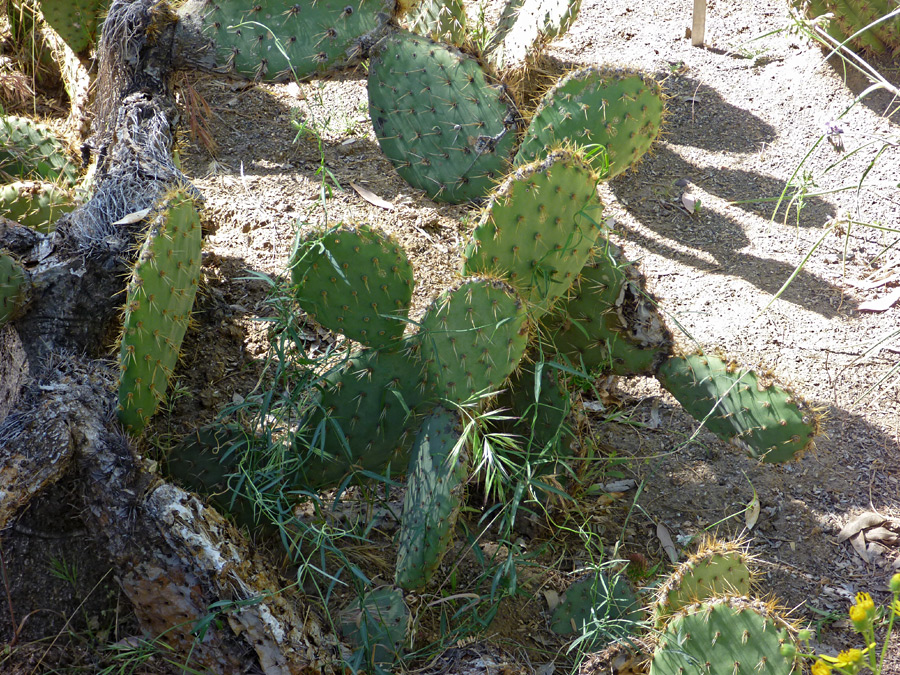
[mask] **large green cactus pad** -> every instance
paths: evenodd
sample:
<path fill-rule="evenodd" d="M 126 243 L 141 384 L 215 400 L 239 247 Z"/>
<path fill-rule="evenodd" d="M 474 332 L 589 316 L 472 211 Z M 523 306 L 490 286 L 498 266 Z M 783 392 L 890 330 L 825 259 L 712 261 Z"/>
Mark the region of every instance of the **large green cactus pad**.
<path fill-rule="evenodd" d="M 73 51 L 77 53 L 86 51 L 96 40 L 101 17 L 109 5 L 109 0 L 39 0 L 41 11 L 48 24 L 54 29 Z"/>
<path fill-rule="evenodd" d="M 298 450 L 307 454 L 308 458 L 303 467 L 301 482 L 313 490 L 338 485 L 351 472 L 368 472 L 381 475 L 390 464 L 394 473 L 405 471 L 408 461 L 410 414 L 425 402 L 423 369 L 412 356 L 403 351 L 365 349 L 353 354 L 325 377 L 319 407 L 314 410 L 296 444 L 306 446 Z"/>
<path fill-rule="evenodd" d="M 365 225 L 339 226 L 298 236 L 291 264 L 291 273 L 297 299 L 301 307 L 313 318 L 328 329 L 342 333 L 349 338 L 375 348 L 387 346 L 402 335 L 414 285 L 413 271 L 405 252 L 393 239 Z"/>
<path fill-rule="evenodd" d="M 406 25 L 411 32 L 428 37 L 436 41 L 444 41 L 461 47 L 465 45 L 467 34 L 466 28 L 467 20 L 465 8 L 462 0 L 420 0 L 410 11 L 406 17 Z"/>
<path fill-rule="evenodd" d="M 232 72 L 259 80 L 278 81 L 292 77 L 305 78 L 358 63 L 365 57 L 368 48 L 381 34 L 393 14 L 394 0 L 317 0 L 313 2 L 294 2 L 290 0 L 193 0 L 178 11 L 183 16 L 198 16 L 201 20 L 203 33 L 215 43 L 217 64 Z"/>
<path fill-rule="evenodd" d="M 519 168 L 493 193 L 481 216 L 464 253 L 463 273 L 467 275 L 486 274 L 501 276 L 511 283 L 529 305 L 529 311 L 536 316 L 546 312 L 558 297 L 566 292 L 590 256 L 591 249 L 601 231 L 596 193 L 596 176 L 579 154 L 558 149 L 545 159 Z"/>
<path fill-rule="evenodd" d="M 61 183 L 71 187 L 77 180 L 77 169 L 70 161 L 64 146 L 52 133 L 48 127 L 22 117 L 0 115 L 0 174 Z"/>
<path fill-rule="evenodd" d="M 385 672 L 380 666 L 395 664 L 402 652 L 407 641 L 410 622 L 409 610 L 405 603 L 403 592 L 397 588 L 383 587 L 372 591 L 354 601 L 340 613 L 340 626 L 343 637 L 351 645 L 363 652 L 366 671 L 376 673 Z"/>
<path fill-rule="evenodd" d="M 412 590 L 424 587 L 432 577 L 450 544 L 457 517 L 462 504 L 462 484 L 466 476 L 466 453 L 456 449 L 461 433 L 459 413 L 438 407 L 423 423 L 412 448 L 399 537 L 395 582 L 405 589 Z"/>
<path fill-rule="evenodd" d="M 531 162 L 546 155 L 548 149 L 567 141 L 582 146 L 600 146 L 603 150 L 594 155 L 593 164 L 603 179 L 611 178 L 632 166 L 647 152 L 660 131 L 664 108 L 661 87 L 648 75 L 621 70 L 605 70 L 594 66 L 572 72 L 547 92 L 531 120 L 515 160 L 519 164 Z"/>
<path fill-rule="evenodd" d="M 0 215 L 46 234 L 55 230 L 55 222 L 61 215 L 74 209 L 76 204 L 70 192 L 62 189 L 51 183 L 28 181 L 18 181 L 0 187 Z"/>
<path fill-rule="evenodd" d="M 551 617 L 551 629 L 560 635 L 581 634 L 593 632 L 596 636 L 589 646 L 593 649 L 598 649 L 604 646 L 599 640 L 601 636 L 609 641 L 617 638 L 621 639 L 636 632 L 643 617 L 643 611 L 626 578 L 617 574 L 611 578 L 603 572 L 598 572 L 573 583 L 566 591 Z"/>
<path fill-rule="evenodd" d="M 199 217 L 193 198 L 182 190 L 164 198 L 145 235 L 127 290 L 119 359 L 121 373 L 119 383 L 119 419 L 129 432 L 140 433 L 165 397 L 168 384 L 177 361 L 198 286 L 201 260 L 201 229 Z"/>
<path fill-rule="evenodd" d="M 644 280 L 633 264 L 626 260 L 617 247 L 605 240 L 603 247 L 596 248 L 590 261 L 582 270 L 569 296 L 556 306 L 547 324 L 546 337 L 552 348 L 576 367 L 590 373 L 606 372 L 621 375 L 652 374 L 660 362 L 672 352 L 673 338 L 645 285 Z"/>
<path fill-rule="evenodd" d="M 671 357 L 660 366 L 657 376 L 661 383 L 695 419 L 702 421 L 716 435 L 744 450 L 751 456 L 765 462 L 784 462 L 793 459 L 811 446 L 818 429 L 818 416 L 800 399 L 789 391 L 750 371 L 716 357 L 697 355 Z"/>
<path fill-rule="evenodd" d="M 514 370 L 523 356 L 527 339 L 526 312 L 522 301 L 508 284 L 497 279 L 471 278 L 461 282 L 435 299 L 426 311 L 416 337 L 422 360 L 425 364 L 428 382 L 436 397 L 456 402 L 463 402 L 482 392 L 499 390 L 502 384 Z"/>
<path fill-rule="evenodd" d="M 507 0 L 499 21 L 485 50 L 485 56 L 495 68 L 500 69 L 521 66 L 547 42 L 565 33 L 576 19 L 582 0 Z"/>
<path fill-rule="evenodd" d="M 26 291 L 28 287 L 27 274 L 20 262 L 9 253 L 0 249 L 0 326 L 14 318 L 26 298 Z"/>
<path fill-rule="evenodd" d="M 405 180 L 438 201 L 458 203 L 483 197 L 507 171 L 515 148 L 518 114 L 502 87 L 488 83 L 484 72 L 476 60 L 458 51 L 405 31 L 399 31 L 389 36 L 373 50 L 370 62 L 368 83 L 370 116 L 381 148 Z"/>
<path fill-rule="evenodd" d="M 790 675 L 793 665 L 792 660 L 781 654 L 780 647 L 786 639 L 784 631 L 778 630 L 785 625 L 766 605 L 757 601 L 731 597 L 716 599 L 686 608 L 668 623 L 655 650 L 650 667 L 650 675 Z"/>

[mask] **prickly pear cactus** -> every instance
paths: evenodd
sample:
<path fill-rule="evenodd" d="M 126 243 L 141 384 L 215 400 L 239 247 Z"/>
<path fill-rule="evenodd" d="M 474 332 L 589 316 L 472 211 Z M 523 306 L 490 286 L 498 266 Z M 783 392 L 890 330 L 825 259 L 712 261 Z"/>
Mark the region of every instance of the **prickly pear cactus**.
<path fill-rule="evenodd" d="M 99 30 L 101 18 L 104 14 L 109 4 L 109 0 L 39 0 L 41 12 L 48 23 L 70 47 L 76 53 L 84 52 L 95 43 Z"/>
<path fill-rule="evenodd" d="M 450 544 L 457 517 L 462 504 L 462 484 L 466 477 L 466 453 L 462 450 L 456 450 L 461 431 L 459 413 L 438 406 L 424 422 L 413 445 L 410 462 L 400 530 L 395 581 L 402 588 L 413 590 L 424 587 L 434 574 Z"/>
<path fill-rule="evenodd" d="M 437 398 L 458 402 L 465 402 L 479 393 L 499 390 L 506 379 L 515 369 L 524 354 L 527 340 L 526 312 L 524 304 L 512 288 L 501 280 L 475 277 L 464 280 L 434 300 L 421 320 L 416 338 L 420 357 L 425 366 L 429 386 Z"/>
<path fill-rule="evenodd" d="M 576 367 L 588 373 L 611 373 L 624 376 L 654 373 L 658 365 L 672 353 L 673 337 L 656 307 L 656 302 L 646 289 L 643 277 L 612 243 L 605 239 L 594 251 L 591 260 L 582 270 L 569 296 L 559 303 L 548 319 L 545 334 L 549 347 Z"/>
<path fill-rule="evenodd" d="M 382 234 L 365 225 L 343 225 L 297 237 L 290 267 L 296 297 L 301 307 L 313 318 L 327 328 L 373 348 L 385 347 L 398 340 L 404 331 L 414 285 L 413 270 L 403 249 L 392 238 Z"/>
<path fill-rule="evenodd" d="M 0 249 L 0 326 L 13 319 L 24 302 L 28 285 L 27 274 L 23 266 L 11 254 Z"/>
<path fill-rule="evenodd" d="M 406 27 L 412 32 L 432 39 L 439 42 L 446 42 L 461 47 L 465 45 L 467 37 L 466 25 L 467 21 L 465 8 L 462 0 L 420 0 L 409 12 L 405 18 Z"/>
<path fill-rule="evenodd" d="M 308 458 L 302 469 L 302 483 L 314 489 L 338 485 L 352 471 L 381 475 L 390 464 L 394 473 L 403 472 L 408 462 L 409 432 L 413 424 L 411 417 L 420 406 L 427 405 L 423 368 L 414 357 L 403 351 L 365 349 L 354 353 L 325 377 L 320 401 L 295 443 Z"/>
<path fill-rule="evenodd" d="M 0 215 L 46 234 L 55 230 L 55 222 L 61 215 L 74 209 L 76 205 L 75 200 L 70 192 L 62 189 L 51 183 L 28 181 L 19 181 L 0 186 Z"/>
<path fill-rule="evenodd" d="M 356 648 L 356 652 L 361 658 L 363 669 L 369 672 L 382 673 L 387 672 L 382 667 L 396 664 L 407 642 L 410 619 L 409 610 L 405 603 L 403 593 L 399 588 L 383 587 L 374 590 L 353 602 L 341 612 L 339 617 L 341 632 L 345 640 Z"/>
<path fill-rule="evenodd" d="M 0 174 L 56 182 L 72 188 L 77 180 L 77 169 L 70 161 L 64 146 L 57 140 L 48 127 L 21 117 L 0 115 Z"/>
<path fill-rule="evenodd" d="M 661 87 L 650 76 L 625 70 L 606 70 L 595 66 L 572 72 L 547 92 L 531 120 L 515 160 L 517 164 L 528 163 L 544 156 L 549 149 L 567 141 L 589 150 L 595 145 L 602 149 L 593 156 L 592 164 L 603 179 L 612 178 L 635 164 L 659 136 L 664 109 Z"/>
<path fill-rule="evenodd" d="M 898 8 L 897 0 L 790 0 L 790 4 L 795 8 L 804 10 L 811 19 L 831 12 L 834 18 L 826 24 L 826 30 L 836 41 L 843 42 L 860 31 L 863 31 L 848 43 L 857 50 L 877 54 L 889 54 L 893 56 L 900 54 L 900 14 L 892 18 L 864 31 L 862 30 Z"/>
<path fill-rule="evenodd" d="M 481 216 L 464 253 L 463 275 L 492 274 L 501 276 L 514 286 L 529 306 L 529 312 L 536 317 L 546 312 L 557 299 L 567 291 L 590 256 L 591 249 L 601 231 L 596 193 L 597 176 L 579 153 L 559 150 L 551 152 L 546 159 L 518 168 L 493 194 Z"/>
<path fill-rule="evenodd" d="M 497 70 L 519 67 L 525 64 L 527 59 L 537 53 L 544 44 L 561 35 L 565 34 L 577 17 L 581 4 L 581 0 L 507 0 L 496 28 L 485 50 L 485 57 Z"/>
<path fill-rule="evenodd" d="M 590 644 L 590 649 L 600 649 L 605 645 L 598 640 L 601 636 L 609 642 L 636 633 L 643 618 L 643 611 L 628 582 L 624 576 L 616 574 L 611 577 L 602 572 L 598 572 L 574 583 L 568 588 L 551 616 L 551 629 L 560 635 L 586 634 L 597 628 L 596 637 Z"/>
<path fill-rule="evenodd" d="M 818 430 L 818 416 L 796 395 L 754 372 L 716 357 L 697 354 L 688 356 L 673 356 L 662 364 L 657 373 L 660 382 L 696 420 L 702 421 L 716 435 L 740 448 L 756 459 L 768 463 L 789 461 L 810 447 Z"/>
<path fill-rule="evenodd" d="M 274 81 L 315 76 L 359 63 L 364 58 L 369 47 L 381 36 L 394 12 L 395 0 L 317 0 L 313 2 L 294 2 L 290 0 L 192 0 L 179 9 L 179 16 L 185 21 L 199 21 L 202 33 L 214 43 L 217 66 L 231 72 L 259 80 Z"/>
<path fill-rule="evenodd" d="M 198 286 L 201 258 L 201 226 L 194 201 L 186 192 L 176 191 L 163 198 L 161 205 L 145 235 L 127 290 L 122 336 L 120 341 L 119 420 L 128 431 L 135 434 L 140 433 L 165 397 L 169 381 L 177 361 Z"/>
<path fill-rule="evenodd" d="M 402 178 L 437 201 L 459 203 L 484 197 L 507 171 L 515 148 L 518 113 L 501 86 L 489 83 L 479 62 L 455 49 L 405 31 L 399 31 L 390 35 L 373 49 L 369 67 L 368 87 L 370 116 L 382 151 L 393 163 Z"/>
<path fill-rule="evenodd" d="M 673 614 L 688 605 L 715 597 L 730 595 L 745 596 L 750 594 L 752 578 L 750 567 L 750 559 L 743 547 L 736 543 L 714 541 L 702 545 L 698 551 L 687 560 L 680 564 L 658 590 L 654 610 L 658 619 Z"/>
<path fill-rule="evenodd" d="M 670 620 L 660 638 L 650 665 L 650 675 L 790 675 L 794 660 L 781 655 L 780 646 L 787 640 L 786 623 L 771 607 L 762 602 L 727 596 L 684 608 Z"/>

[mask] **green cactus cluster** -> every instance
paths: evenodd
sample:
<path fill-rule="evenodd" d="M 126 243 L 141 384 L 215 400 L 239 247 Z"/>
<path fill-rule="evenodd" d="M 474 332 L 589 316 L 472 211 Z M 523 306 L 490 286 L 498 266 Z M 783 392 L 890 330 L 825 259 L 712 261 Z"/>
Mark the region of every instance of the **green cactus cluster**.
<path fill-rule="evenodd" d="M 61 215 L 74 209 L 76 205 L 75 199 L 70 191 L 61 188 L 52 183 L 33 181 L 17 181 L 4 185 L 0 185 L 0 215 L 43 233 L 48 234 L 55 230 L 55 222 Z"/>
<path fill-rule="evenodd" d="M 834 17 L 824 25 L 830 36 L 841 43 L 849 40 L 850 46 L 861 51 L 878 55 L 886 55 L 896 57 L 900 52 L 900 15 L 896 15 L 885 21 L 879 21 L 899 8 L 896 0 L 790 0 L 790 4 L 795 8 L 804 10 L 810 18 L 816 18 L 830 13 Z M 870 24 L 878 23 L 870 28 Z"/>
<path fill-rule="evenodd" d="M 543 45 L 553 39 L 566 33 L 577 17 L 582 0 L 509 0 L 503 7 L 499 21 L 485 50 L 485 58 L 495 68 L 499 70 L 524 66 L 529 58 L 533 58 Z"/>
<path fill-rule="evenodd" d="M 77 180 L 77 168 L 71 161 L 64 145 L 57 139 L 46 125 L 36 123 L 26 118 L 9 115 L 0 115 L 0 176 L 4 175 L 52 182 L 65 187 L 73 187 Z"/>
<path fill-rule="evenodd" d="M 19 261 L 9 252 L 0 249 L 0 328 L 9 321 L 15 318 L 25 301 L 29 286 L 28 273 Z"/>
<path fill-rule="evenodd" d="M 396 663 L 408 639 L 408 632 L 410 621 L 410 614 L 401 589 L 392 587 L 380 587 L 369 592 L 364 596 L 356 599 L 340 613 L 340 629 L 345 640 L 353 646 L 364 670 L 378 674 L 391 672 L 388 668 Z"/>
<path fill-rule="evenodd" d="M 135 434 L 140 433 L 165 397 L 169 382 L 178 357 L 199 283 L 201 232 L 199 217 L 194 199 L 185 190 L 178 190 L 164 197 L 143 237 L 127 290 L 119 352 L 119 420 L 128 431 Z"/>

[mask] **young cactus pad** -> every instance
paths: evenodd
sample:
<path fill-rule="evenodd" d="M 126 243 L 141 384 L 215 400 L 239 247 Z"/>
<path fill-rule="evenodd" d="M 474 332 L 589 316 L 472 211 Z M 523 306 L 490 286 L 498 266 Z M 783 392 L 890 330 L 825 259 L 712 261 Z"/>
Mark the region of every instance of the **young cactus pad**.
<path fill-rule="evenodd" d="M 166 197 L 147 231 L 128 285 L 119 358 L 121 372 L 119 383 L 119 420 L 130 433 L 140 433 L 165 397 L 169 381 L 177 361 L 198 286 L 201 260 L 201 229 L 199 217 L 193 198 L 181 190 Z"/>
<path fill-rule="evenodd" d="M 465 8 L 462 0 L 422 0 L 410 10 L 406 17 L 406 25 L 411 32 L 428 37 L 436 41 L 445 41 L 460 47 L 465 45 L 467 34 L 466 27 L 467 21 Z"/>
<path fill-rule="evenodd" d="M 423 190 L 435 201 L 459 203 L 484 197 L 494 186 L 495 182 L 507 172 L 515 148 L 518 113 L 501 86 L 488 84 L 483 70 L 477 61 L 455 49 L 405 31 L 397 31 L 374 48 L 370 60 L 368 86 L 370 116 L 382 151 L 393 163 L 401 177 L 415 187 Z"/>
<path fill-rule="evenodd" d="M 716 435 L 744 450 L 751 456 L 764 462 L 783 462 L 791 460 L 810 447 L 817 433 L 818 417 L 798 397 L 774 383 L 767 382 L 757 374 L 716 357 L 696 354 L 688 356 L 673 356 L 660 366 L 656 376 L 661 383 L 695 419 L 701 421 Z"/>
<path fill-rule="evenodd" d="M 598 201 L 596 195 L 596 176 L 579 154 L 557 149 L 544 160 L 520 167 L 495 191 L 481 216 L 464 253 L 463 275 L 490 274 L 502 276 L 521 294 L 534 317 L 546 312 L 557 298 L 567 291 L 590 256 L 591 250 L 600 232 Z"/>
<path fill-rule="evenodd" d="M 313 318 L 327 328 L 373 348 L 387 347 L 402 335 L 414 285 L 413 271 L 405 252 L 393 239 L 364 225 L 336 227 L 298 237 L 291 263 L 291 273 L 298 304 Z"/>
<path fill-rule="evenodd" d="M 653 373 L 660 362 L 672 353 L 673 337 L 645 287 L 644 280 L 634 265 L 625 259 L 618 248 L 605 240 L 604 246 L 596 248 L 590 261 L 582 270 L 569 296 L 558 304 L 551 315 L 546 333 L 550 346 L 574 366 L 588 373 L 606 372 L 626 376 Z"/>
<path fill-rule="evenodd" d="M 57 182 L 72 187 L 77 180 L 77 168 L 69 162 L 69 157 L 62 143 L 54 137 L 48 127 L 33 122 L 27 118 L 0 115 L 0 174 Z"/>
<path fill-rule="evenodd" d="M 425 312 L 417 336 L 421 358 L 425 365 L 428 383 L 436 397 L 456 402 L 463 402 L 482 392 L 498 390 L 516 367 L 524 354 L 527 338 L 526 314 L 524 305 L 511 286 L 497 279 L 468 278 L 436 298 Z"/>
<path fill-rule="evenodd" d="M 28 285 L 27 274 L 23 266 L 10 254 L 0 249 L 0 327 L 14 317 L 24 301 Z"/>
<path fill-rule="evenodd" d="M 398 585 L 411 591 L 426 586 L 439 565 L 450 544 L 457 517 L 462 504 L 462 483 L 466 477 L 466 454 L 461 451 L 454 452 L 460 438 L 460 421 L 458 412 L 438 407 L 423 423 L 412 448 L 400 530 L 395 580 Z"/>
<path fill-rule="evenodd" d="M 193 0 L 179 10 L 181 17 L 193 16 L 200 17 L 202 33 L 213 41 L 218 65 L 230 71 L 259 80 L 278 81 L 293 77 L 305 78 L 358 63 L 365 57 L 368 47 L 380 37 L 392 15 L 395 4 L 393 0 L 317 0 L 313 2 L 296 2 L 289 0 Z"/>
<path fill-rule="evenodd" d="M 405 603 L 403 592 L 397 588 L 383 587 L 374 590 L 353 602 L 341 612 L 339 617 L 342 636 L 347 642 L 362 652 L 365 658 L 367 672 L 384 672 L 378 666 L 395 664 L 408 639 L 407 635 L 410 622 L 409 610 Z"/>
<path fill-rule="evenodd" d="M 558 634 L 564 635 L 593 633 L 597 638 L 604 637 L 608 642 L 637 632 L 638 624 L 642 619 L 643 612 L 626 578 L 616 573 L 611 578 L 601 571 L 574 583 L 568 588 L 551 616 L 551 629 Z M 591 650 L 604 647 L 603 643 L 596 639 L 590 645 Z"/>
<path fill-rule="evenodd" d="M 545 155 L 548 148 L 570 141 L 591 151 L 591 146 L 600 146 L 602 150 L 593 155 L 592 163 L 603 179 L 612 178 L 635 164 L 657 138 L 661 127 L 664 107 L 661 89 L 658 83 L 649 76 L 622 70 L 607 70 L 591 67 L 572 72 L 547 92 L 531 120 L 515 160 L 519 164 L 531 162 Z"/>
<path fill-rule="evenodd" d="M 18 181 L 0 187 L 0 215 L 27 227 L 35 229 L 45 234 L 52 232 L 55 228 L 55 222 L 62 214 L 75 209 L 75 201 L 71 194 L 51 183 L 28 181 Z"/>
<path fill-rule="evenodd" d="M 486 58 L 498 70 L 522 66 L 543 44 L 566 33 L 576 18 L 581 5 L 581 0 L 507 0 L 497 26 L 485 51 Z"/>
<path fill-rule="evenodd" d="M 782 655 L 780 649 L 786 639 L 785 622 L 763 603 L 742 598 L 726 597 L 687 607 L 669 621 L 653 654 L 649 675 L 789 675 L 793 667 L 793 660 Z"/>
<path fill-rule="evenodd" d="M 729 595 L 745 596 L 750 594 L 752 575 L 749 565 L 749 558 L 741 547 L 732 543 L 713 543 L 702 547 L 699 551 L 678 566 L 658 590 L 655 610 L 658 617 L 671 615 L 688 605 L 715 597 Z"/>

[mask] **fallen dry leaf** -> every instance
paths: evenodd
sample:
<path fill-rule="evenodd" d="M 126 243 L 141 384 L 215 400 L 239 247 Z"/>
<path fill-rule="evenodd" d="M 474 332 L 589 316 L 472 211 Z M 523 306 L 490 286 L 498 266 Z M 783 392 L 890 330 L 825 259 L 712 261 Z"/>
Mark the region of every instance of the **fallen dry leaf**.
<path fill-rule="evenodd" d="M 747 506 L 747 510 L 745 512 L 745 523 L 748 531 L 753 529 L 757 522 L 759 517 L 761 507 L 757 492 L 753 487 L 753 496 Z"/>
<path fill-rule="evenodd" d="M 900 300 L 900 288 L 896 288 L 893 292 L 875 300 L 862 303 L 858 306 L 858 310 L 863 311 L 883 312 L 890 308 Z"/>
<path fill-rule="evenodd" d="M 838 542 L 844 541 L 864 529 L 870 528 L 882 525 L 885 521 L 885 517 L 873 512 L 864 512 L 845 525 L 838 534 Z"/>
<path fill-rule="evenodd" d="M 127 214 L 120 219 L 110 224 L 117 225 L 133 224 L 142 221 L 150 213 L 151 209 L 149 207 L 138 211 Z"/>
<path fill-rule="evenodd" d="M 678 563 L 679 556 L 673 541 L 666 527 L 661 522 L 657 526 L 657 530 L 656 534 L 662 545 L 664 550 L 673 564 Z"/>
<path fill-rule="evenodd" d="M 897 532 L 887 528 L 878 526 L 865 532 L 865 536 L 868 541 L 876 541 L 890 545 L 898 543 L 900 540 L 900 534 Z"/>
<path fill-rule="evenodd" d="M 850 543 L 858 555 L 863 559 L 866 564 L 870 564 L 871 560 L 866 545 L 865 536 L 862 532 L 858 532 L 849 538 Z"/>
<path fill-rule="evenodd" d="M 394 210 L 394 205 L 378 196 L 366 188 L 358 185 L 355 183 L 351 182 L 350 185 L 362 198 L 371 204 L 387 210 Z"/>

